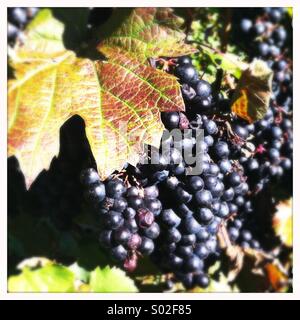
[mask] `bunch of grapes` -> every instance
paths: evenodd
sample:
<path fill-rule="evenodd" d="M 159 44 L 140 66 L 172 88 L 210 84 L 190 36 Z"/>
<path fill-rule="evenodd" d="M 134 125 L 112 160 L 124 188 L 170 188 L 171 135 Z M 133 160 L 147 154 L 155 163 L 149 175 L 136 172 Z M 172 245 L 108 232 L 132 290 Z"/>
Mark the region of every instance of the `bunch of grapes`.
<path fill-rule="evenodd" d="M 146 256 L 151 254 L 155 247 L 154 241 L 160 234 L 160 225 L 155 221 L 157 216 L 161 214 L 162 205 L 158 197 L 160 192 L 155 184 L 144 188 L 139 184 L 135 186 L 114 175 L 103 184 L 100 179 L 96 171 L 92 167 L 82 171 L 81 176 L 81 181 L 85 188 L 84 194 L 85 198 L 99 217 L 103 228 L 100 233 L 99 238 L 101 245 L 109 250 L 112 256 L 117 262 L 121 263 L 125 270 L 131 272 L 135 270 L 137 266 L 139 256 Z"/>
<path fill-rule="evenodd" d="M 186 106 L 186 113 L 171 112 L 162 114 L 162 120 L 167 130 L 178 129 L 204 130 L 204 138 L 200 145 L 200 152 L 196 150 L 196 136 L 185 137 L 178 143 L 170 136 L 163 139 L 159 150 L 147 154 L 148 159 L 155 160 L 153 164 L 139 164 L 135 167 L 127 166 L 126 171 L 133 176 L 146 188 L 156 186 L 160 203 L 160 211 L 155 217 L 156 229 L 162 230 L 154 240 L 151 257 L 163 271 L 170 272 L 188 288 L 197 285 L 203 287 L 209 286 L 209 279 L 206 272 L 210 264 L 210 258 L 218 256 L 220 252 L 217 236 L 219 230 L 222 226 L 226 226 L 230 240 L 239 244 L 244 248 L 262 249 L 262 244 L 257 239 L 257 227 L 253 213 L 257 196 L 275 182 L 280 184 L 287 175 L 291 176 L 292 164 L 292 133 L 291 110 L 292 100 L 291 71 L 288 60 L 277 56 L 274 63 L 267 62 L 275 72 L 273 87 L 274 92 L 268 111 L 263 119 L 253 124 L 248 123 L 230 112 L 230 100 L 221 95 L 216 81 L 211 84 L 200 78 L 189 57 L 182 57 L 176 60 L 175 65 L 171 70 L 178 78 Z M 189 175 L 191 168 L 182 155 L 189 152 L 194 156 L 202 157 L 202 173 L 198 175 Z M 282 37 L 282 27 L 276 25 L 272 32 L 273 44 L 284 45 L 275 41 L 285 41 Z M 257 28 L 255 24 L 248 35 L 254 36 Z M 257 57 L 255 50 L 248 52 L 250 58 Z M 167 144 L 169 148 L 167 155 L 162 152 Z M 274 90 L 278 87 L 279 91 Z"/>
<path fill-rule="evenodd" d="M 99 212 L 103 213 L 105 229 L 99 238 L 103 246 L 109 247 L 113 256 L 122 261 L 127 270 L 134 269 L 137 256 L 150 254 L 158 266 L 165 270 L 173 273 L 188 288 L 198 285 L 204 287 L 208 286 L 210 280 L 206 274 L 208 258 L 219 254 L 217 234 L 221 225 L 236 215 L 240 209 L 247 214 L 252 211 L 251 203 L 247 198 L 249 187 L 243 172 L 243 168 L 230 159 L 230 144 L 223 138 L 226 127 L 225 123 L 218 124 L 208 116 L 200 114 L 203 106 L 203 101 L 208 100 L 206 108 L 212 103 L 213 90 L 209 83 L 194 77 L 185 85 L 195 89 L 196 93 L 193 98 L 192 106 L 186 114 L 177 112 L 163 113 L 162 120 L 167 130 L 178 129 L 183 133 L 183 129 L 190 129 L 192 133 L 198 129 L 203 129 L 204 137 L 200 144 L 200 151 L 196 147 L 196 140 L 195 136 L 184 137 L 178 141 L 170 135 L 163 136 L 160 150 L 152 149 L 150 153 L 145 154 L 150 163 L 146 165 L 143 161 L 135 167 L 127 166 L 126 171 L 130 177 L 139 182 L 142 187 L 140 191 L 135 187 L 126 188 L 123 181 L 118 178 L 112 179 L 107 182 L 106 187 L 101 183 L 95 171 L 88 169 L 82 176 L 95 176 L 95 181 L 88 178 L 84 184 L 88 187 L 87 196 L 92 198 L 90 202 L 100 203 Z M 189 58 L 181 58 L 174 72 L 181 72 L 180 81 L 186 81 L 186 75 L 192 71 L 197 74 Z M 198 175 L 188 175 L 192 168 L 183 155 L 190 153 L 202 162 L 202 173 Z M 149 243 L 150 251 L 145 250 L 141 241 L 141 247 L 131 248 L 129 243 L 132 236 L 139 238 Z M 143 226 L 140 220 L 146 212 L 149 217 L 149 225 Z M 128 228 L 128 219 L 134 223 L 135 229 Z M 119 240 L 120 235 L 125 238 Z M 156 190 L 151 192 L 147 190 Z"/>
<path fill-rule="evenodd" d="M 261 189 L 271 181 L 281 180 L 287 182 L 291 185 L 291 178 L 293 143 L 292 124 L 292 62 L 290 56 L 289 46 L 290 38 L 292 33 L 291 26 L 286 20 L 286 13 L 284 8 L 264 8 L 259 15 L 255 10 L 255 15 L 248 11 L 239 12 L 235 17 L 234 31 L 243 33 L 244 42 L 253 43 L 253 46 L 248 46 L 246 51 L 250 58 L 259 58 L 265 60 L 274 71 L 273 88 L 273 94 L 269 110 L 263 119 L 255 123 L 255 131 L 254 142 L 257 148 L 255 152 L 254 159 L 249 162 L 245 163 L 251 177 L 258 176 L 256 179 L 256 188 Z"/>

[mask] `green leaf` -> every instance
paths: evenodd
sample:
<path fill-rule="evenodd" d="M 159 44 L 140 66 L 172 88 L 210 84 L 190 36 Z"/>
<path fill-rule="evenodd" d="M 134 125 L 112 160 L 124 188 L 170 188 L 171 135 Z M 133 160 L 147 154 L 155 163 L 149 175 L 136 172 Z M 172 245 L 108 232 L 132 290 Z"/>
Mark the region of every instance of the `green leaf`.
<path fill-rule="evenodd" d="M 108 266 L 101 270 L 98 266 L 90 275 L 90 286 L 92 292 L 136 292 L 138 291 L 132 279 L 126 276 L 125 272 L 115 267 L 111 268 Z"/>
<path fill-rule="evenodd" d="M 293 15 L 293 7 L 288 7 L 287 10 L 288 14 L 292 19 Z"/>
<path fill-rule="evenodd" d="M 292 203 L 292 197 L 291 199 L 284 201 L 279 202 L 279 203 L 276 207 L 276 211 L 272 219 L 272 223 L 275 234 L 279 237 L 284 245 L 288 247 L 292 247 L 293 245 L 293 226 Z"/>
<path fill-rule="evenodd" d="M 32 55 L 32 58 L 41 58 L 46 55 L 47 56 L 55 55 L 65 51 L 65 47 L 63 41 L 63 36 L 65 29 L 64 23 L 59 20 L 54 18 L 52 10 L 48 9 L 42 9 L 26 28 L 26 42 L 28 42 L 32 45 L 26 47 L 24 52 L 21 47 L 18 54 L 21 59 L 23 54 L 27 55 L 28 49 Z"/>
<path fill-rule="evenodd" d="M 8 288 L 9 292 L 72 292 L 75 290 L 74 285 L 75 277 L 73 273 L 67 268 L 63 266 L 57 265 L 47 265 L 37 270 L 30 270 L 27 266 L 23 269 L 21 274 L 14 276 L 9 277 L 8 284 Z"/>
<path fill-rule="evenodd" d="M 90 278 L 90 272 L 88 271 L 84 268 L 79 265 L 78 264 L 76 261 L 75 263 L 68 267 L 74 274 L 76 278 L 77 279 L 85 283 L 88 283 Z"/>
<path fill-rule="evenodd" d="M 110 33 L 108 37 L 99 44 L 98 48 L 101 52 L 106 47 L 118 47 L 133 54 L 139 61 L 144 62 L 147 58 L 170 57 L 175 57 L 190 54 L 197 51 L 194 47 L 188 44 L 184 43 L 185 38 L 185 34 L 179 30 L 184 20 L 174 15 L 172 9 L 168 8 L 137 8 L 133 10 L 126 10 L 122 9 L 116 10 L 112 18 L 106 23 L 116 25 L 119 21 L 123 21 L 116 30 Z"/>
<path fill-rule="evenodd" d="M 234 54 L 230 53 L 222 53 L 209 47 L 202 45 L 200 45 L 201 48 L 204 54 L 207 54 L 215 65 L 221 68 L 230 74 L 234 75 L 236 78 L 240 78 L 242 73 L 248 66 L 249 65 L 239 59 L 239 57 Z"/>

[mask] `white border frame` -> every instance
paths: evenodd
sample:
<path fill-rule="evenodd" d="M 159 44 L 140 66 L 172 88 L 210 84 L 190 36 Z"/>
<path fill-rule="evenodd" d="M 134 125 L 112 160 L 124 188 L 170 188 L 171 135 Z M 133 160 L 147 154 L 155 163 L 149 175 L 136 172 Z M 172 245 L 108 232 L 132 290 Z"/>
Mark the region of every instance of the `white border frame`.
<path fill-rule="evenodd" d="M 294 264 L 293 293 L 7 293 L 7 147 L 7 125 L 6 121 L 7 117 L 7 16 L 7 7 L 82 7 L 82 4 L 87 7 L 97 6 L 102 7 L 161 7 L 165 6 L 178 7 L 197 7 L 201 6 L 201 0 L 189 0 L 181 1 L 177 0 L 169 1 L 139 1 L 135 0 L 127 1 L 121 1 L 103 0 L 99 1 L 87 0 L 83 2 L 80 0 L 59 0 L 54 6 L 54 1 L 44 0 L 2 0 L 1 5 L 0 34 L 2 46 L 0 54 L 1 78 L 1 93 L 0 98 L 1 100 L 0 117 L 3 121 L 0 127 L 0 137 L 1 141 L 0 145 L 1 167 L 0 175 L 1 181 L 0 203 L 1 207 L 0 218 L 0 300 L 50 300 L 54 299 L 73 300 L 99 300 L 116 300 L 120 299 L 129 300 L 150 300 L 154 299 L 161 300 L 241 300 L 252 299 L 267 300 L 280 299 L 284 300 L 295 299 L 300 299 L 300 213 L 299 198 L 293 198 L 293 229 L 294 251 Z M 245 2 L 228 0 L 211 0 L 208 2 L 203 2 L 203 6 L 216 7 L 293 7 L 293 55 L 294 59 L 293 64 L 293 68 L 294 74 L 293 79 L 295 88 L 300 88 L 299 69 L 300 61 L 294 53 L 300 52 L 300 25 L 299 14 L 300 2 L 295 0 L 289 1 L 275 0 L 271 1 L 261 0 L 253 0 L 244 5 Z M 294 125 L 294 164 L 298 163 L 299 159 L 299 127 Z M 300 119 L 300 101 L 298 89 L 294 93 L 294 122 L 296 125 L 295 119 Z M 293 186 L 294 194 L 297 194 L 297 177 L 300 177 L 300 166 L 295 165 Z"/>

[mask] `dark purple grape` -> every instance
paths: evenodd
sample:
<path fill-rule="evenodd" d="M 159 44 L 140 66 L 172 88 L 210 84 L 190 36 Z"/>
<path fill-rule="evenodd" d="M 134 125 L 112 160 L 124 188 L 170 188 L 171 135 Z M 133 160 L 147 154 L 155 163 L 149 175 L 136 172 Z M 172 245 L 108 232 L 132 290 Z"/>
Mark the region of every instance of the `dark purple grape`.
<path fill-rule="evenodd" d="M 197 239 L 196 240 L 196 235 L 194 234 L 186 234 L 182 236 L 180 244 L 181 243 L 183 245 L 193 245 L 195 244 Z"/>
<path fill-rule="evenodd" d="M 127 251 L 124 247 L 125 246 L 119 245 L 117 246 L 112 248 L 111 251 L 112 257 L 118 261 L 124 261 L 127 257 L 128 252 Z"/>
<path fill-rule="evenodd" d="M 240 173 L 234 172 L 233 172 L 228 175 L 228 182 L 230 186 L 234 187 L 238 186 L 241 182 L 241 178 L 239 174 Z"/>
<path fill-rule="evenodd" d="M 182 187 L 178 186 L 177 186 L 175 191 L 176 193 L 177 200 L 181 203 L 189 203 L 192 199 L 192 195 L 190 194 L 185 190 Z"/>
<path fill-rule="evenodd" d="M 106 187 L 107 195 L 112 198 L 116 199 L 121 197 L 126 191 L 126 189 L 124 185 L 122 180 L 118 179 L 113 179 L 108 182 Z"/>
<path fill-rule="evenodd" d="M 104 222 L 106 227 L 109 229 L 115 230 L 122 226 L 124 222 L 124 218 L 123 218 L 121 213 L 114 211 L 111 210 L 106 214 L 104 218 L 105 218 Z"/>
<path fill-rule="evenodd" d="M 142 198 L 138 196 L 139 197 L 130 197 L 127 199 L 129 207 L 133 208 L 133 209 L 137 210 L 141 208 L 143 208 L 144 204 L 144 202 Z"/>
<path fill-rule="evenodd" d="M 154 221 L 154 215 L 152 212 L 145 208 L 142 208 L 137 211 L 137 215 L 136 217 L 138 225 L 142 228 L 147 228 L 151 226 Z"/>
<path fill-rule="evenodd" d="M 136 211 L 132 208 L 130 207 L 128 207 L 124 210 L 123 215 L 125 219 L 133 219 L 135 216 L 136 215 Z"/>
<path fill-rule="evenodd" d="M 133 186 L 129 188 L 128 188 L 126 192 L 126 196 L 129 197 L 138 197 L 140 194 L 140 192 L 138 188 L 134 186 Z"/>
<path fill-rule="evenodd" d="M 155 222 L 153 222 L 151 226 L 145 229 L 144 230 L 144 235 L 149 238 L 151 239 L 155 239 L 159 236 L 160 232 L 160 228 L 159 225 Z"/>
<path fill-rule="evenodd" d="M 126 220 L 125 219 L 124 226 L 127 228 L 133 233 L 134 233 L 138 232 L 139 228 L 135 219 L 134 218 L 130 218 Z"/>
<path fill-rule="evenodd" d="M 194 217 L 184 218 L 181 224 L 182 227 L 186 233 L 191 234 L 191 233 L 196 234 L 201 230 L 201 225 L 193 218 Z"/>
<path fill-rule="evenodd" d="M 154 242 L 150 239 L 146 237 L 142 237 L 142 241 L 140 247 L 139 246 L 139 251 L 144 255 L 150 255 L 153 251 L 155 247 Z"/>
<path fill-rule="evenodd" d="M 140 246 L 142 242 L 142 241 L 141 237 L 137 234 L 135 233 L 136 234 L 131 234 L 131 236 L 128 241 L 127 244 L 128 249 L 133 250 L 137 250 Z"/>
<path fill-rule="evenodd" d="M 226 190 L 224 192 L 222 196 L 222 197 L 225 201 L 229 201 L 233 200 L 235 193 L 233 188 L 231 187 Z"/>
<path fill-rule="evenodd" d="M 249 19 L 245 19 L 247 18 L 243 19 L 242 19 L 240 23 L 240 27 L 243 32 L 245 33 L 249 33 L 249 32 L 252 27 L 252 25 L 253 25 L 251 20 Z"/>
<path fill-rule="evenodd" d="M 185 263 L 185 268 L 186 270 L 192 272 L 202 270 L 204 265 L 203 260 L 202 260 L 196 255 L 191 255 L 193 256 L 189 257 Z"/>
<path fill-rule="evenodd" d="M 216 156 L 221 159 L 227 158 L 230 152 L 228 146 L 229 145 L 225 142 L 220 141 L 215 144 L 214 149 Z"/>
<path fill-rule="evenodd" d="M 162 222 L 166 224 L 167 226 L 172 227 L 176 227 L 180 224 L 181 220 L 179 216 L 171 209 L 165 209 L 164 211 L 163 209 L 161 216 Z"/>
<path fill-rule="evenodd" d="M 182 56 L 181 58 L 180 56 L 177 60 L 177 63 L 180 65 L 191 65 L 192 63 L 191 58 L 187 56 Z"/>
<path fill-rule="evenodd" d="M 171 130 L 179 127 L 179 119 L 180 121 L 179 113 L 177 112 L 163 112 L 161 115 L 162 121 L 166 129 Z"/>
<path fill-rule="evenodd" d="M 181 239 L 182 236 L 178 229 L 174 228 L 170 228 L 172 229 L 168 229 L 166 233 L 166 240 L 170 243 L 175 242 L 173 243 L 178 243 Z"/>
<path fill-rule="evenodd" d="M 201 259 L 206 259 L 208 257 L 209 253 L 209 251 L 205 245 L 206 244 L 201 243 L 197 243 L 195 246 L 194 250 L 194 254 L 195 254 Z"/>
<path fill-rule="evenodd" d="M 199 205 L 208 206 L 208 207 L 211 206 L 213 198 L 211 192 L 207 190 L 196 191 L 195 198 L 196 200 Z"/>
<path fill-rule="evenodd" d="M 204 182 L 202 178 L 198 176 L 191 176 L 193 177 L 189 178 L 188 182 L 188 186 L 191 190 L 195 192 L 195 191 L 202 190 L 204 187 Z"/>
<path fill-rule="evenodd" d="M 200 273 L 202 274 L 196 274 L 194 277 L 194 281 L 196 285 L 202 288 L 207 288 L 209 286 L 210 280 L 209 282 L 209 277 L 207 275 Z"/>
<path fill-rule="evenodd" d="M 118 198 L 120 199 L 115 199 L 112 209 L 115 211 L 122 212 L 127 208 L 127 200 L 126 202 L 125 198 Z"/>
<path fill-rule="evenodd" d="M 99 175 L 98 175 L 97 171 L 93 168 L 90 168 L 86 169 L 81 172 L 80 179 L 81 183 L 85 186 L 88 187 L 94 184 L 98 184 L 100 181 Z"/>
<path fill-rule="evenodd" d="M 208 240 L 210 235 L 206 228 L 201 228 L 198 233 L 196 233 L 197 240 L 202 241 Z"/>
<path fill-rule="evenodd" d="M 131 233 L 129 229 L 125 227 L 122 227 L 114 231 L 114 239 L 117 244 L 120 244 L 125 245 L 127 243 L 131 236 Z"/>
<path fill-rule="evenodd" d="M 177 255 L 185 260 L 186 259 L 192 256 L 193 254 L 193 248 L 190 244 L 190 246 L 185 246 L 181 245 L 177 247 L 176 251 L 176 255 Z"/>
<path fill-rule="evenodd" d="M 180 270 L 183 264 L 183 259 L 178 256 L 174 254 L 170 254 L 167 260 L 168 265 L 173 269 L 178 270 Z"/>
<path fill-rule="evenodd" d="M 214 216 L 213 212 L 210 209 L 206 208 L 199 208 L 197 213 L 197 217 L 202 224 L 207 224 L 212 221 L 212 220 Z"/>
<path fill-rule="evenodd" d="M 234 227 L 230 227 L 228 230 L 228 234 L 230 238 L 232 241 L 236 241 L 238 239 L 239 235 L 239 231 L 238 229 Z"/>

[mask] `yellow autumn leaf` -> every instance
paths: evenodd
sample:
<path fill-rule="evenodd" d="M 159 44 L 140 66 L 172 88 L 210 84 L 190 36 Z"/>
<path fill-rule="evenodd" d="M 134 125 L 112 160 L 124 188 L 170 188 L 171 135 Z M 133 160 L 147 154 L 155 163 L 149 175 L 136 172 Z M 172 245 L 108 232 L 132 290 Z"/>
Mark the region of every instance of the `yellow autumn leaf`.
<path fill-rule="evenodd" d="M 30 25 L 23 43 L 18 43 L 11 54 L 11 64 L 15 71 L 16 79 L 10 80 L 8 86 L 8 156 L 17 156 L 28 188 L 42 169 L 48 168 L 51 160 L 59 152 L 59 130 L 66 120 L 75 115 L 81 116 L 85 122 L 86 134 L 96 161 L 99 173 L 103 179 L 116 170 L 120 170 L 126 162 L 136 164 L 144 142 L 158 147 L 163 128 L 160 118 L 160 111 L 184 110 L 184 105 L 179 86 L 174 76 L 141 63 L 131 54 L 119 48 L 107 47 L 103 46 L 102 51 L 108 59 L 107 61 L 95 61 L 77 57 L 73 51 L 66 50 L 63 45 L 64 26 L 54 18 L 50 10 L 43 10 Z"/>

